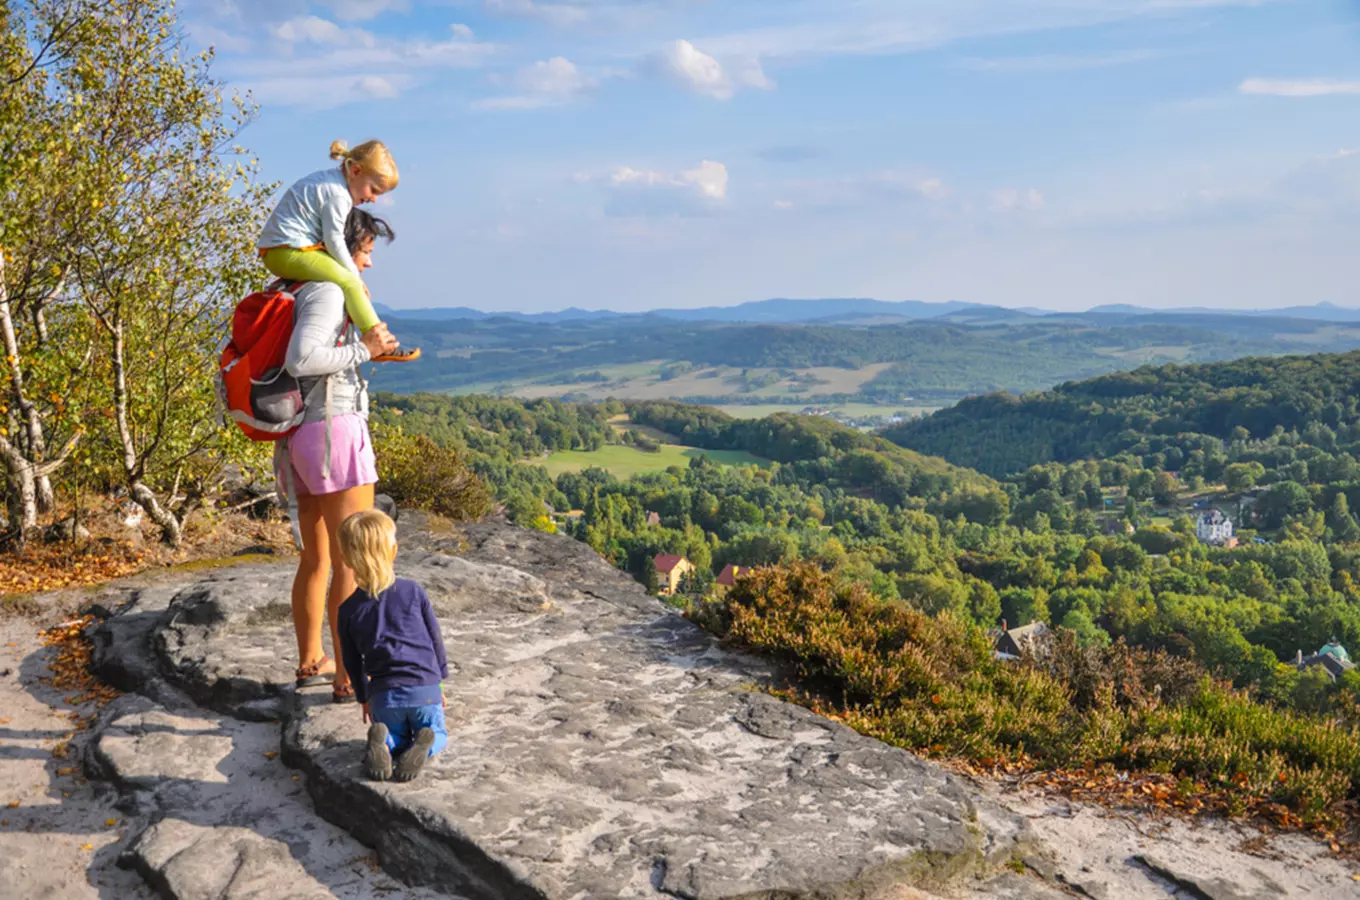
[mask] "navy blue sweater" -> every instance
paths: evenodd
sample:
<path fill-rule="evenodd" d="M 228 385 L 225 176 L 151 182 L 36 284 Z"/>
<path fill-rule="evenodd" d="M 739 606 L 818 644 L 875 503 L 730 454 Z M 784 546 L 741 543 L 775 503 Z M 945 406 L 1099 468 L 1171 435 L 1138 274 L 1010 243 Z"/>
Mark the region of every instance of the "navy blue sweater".
<path fill-rule="evenodd" d="M 338 626 L 343 664 L 353 682 L 356 698 L 361 703 L 369 701 L 373 693 L 397 687 L 411 687 L 437 684 L 448 676 L 445 650 L 435 613 L 425 591 L 412 580 L 397 578 L 394 584 L 375 599 L 362 588 L 356 590 L 339 608 Z"/>

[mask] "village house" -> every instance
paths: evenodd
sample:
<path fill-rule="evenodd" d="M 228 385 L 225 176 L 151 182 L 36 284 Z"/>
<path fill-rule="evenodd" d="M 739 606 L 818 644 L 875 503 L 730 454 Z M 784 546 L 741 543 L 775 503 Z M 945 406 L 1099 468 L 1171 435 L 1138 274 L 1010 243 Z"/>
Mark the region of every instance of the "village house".
<path fill-rule="evenodd" d="M 658 593 L 663 596 L 671 595 L 675 593 L 685 575 L 695 571 L 694 565 L 684 557 L 665 553 L 656 555 L 653 562 L 657 574 L 658 588 Z"/>
<path fill-rule="evenodd" d="M 1108 518 L 1102 521 L 1102 533 L 1108 536 L 1117 536 L 1121 535 L 1128 536 L 1134 534 L 1135 530 L 1134 526 L 1126 519 L 1118 518 Z"/>
<path fill-rule="evenodd" d="M 1337 681 L 1344 672 L 1354 669 L 1356 665 L 1351 661 L 1347 650 L 1334 637 L 1316 653 L 1304 658 L 1301 648 L 1297 653 L 1294 666 L 1301 671 L 1316 666 L 1322 666 L 1333 682 Z"/>
<path fill-rule="evenodd" d="M 1042 621 L 1036 621 L 1024 626 L 1012 629 L 1007 628 L 1005 620 L 1002 620 L 1001 629 L 995 633 L 994 655 L 1001 660 L 1015 660 L 1021 658 L 1026 650 L 1036 654 L 1041 654 L 1047 649 L 1052 637 L 1052 630 Z"/>
<path fill-rule="evenodd" d="M 1198 517 L 1196 521 L 1196 535 L 1201 542 L 1214 546 L 1229 547 L 1237 547 L 1237 539 L 1234 535 L 1233 523 L 1230 518 L 1219 509 L 1210 509 Z"/>
<path fill-rule="evenodd" d="M 729 564 L 724 567 L 715 580 L 713 591 L 716 596 L 721 596 L 734 586 L 736 578 L 751 571 L 750 567 L 742 567 Z"/>

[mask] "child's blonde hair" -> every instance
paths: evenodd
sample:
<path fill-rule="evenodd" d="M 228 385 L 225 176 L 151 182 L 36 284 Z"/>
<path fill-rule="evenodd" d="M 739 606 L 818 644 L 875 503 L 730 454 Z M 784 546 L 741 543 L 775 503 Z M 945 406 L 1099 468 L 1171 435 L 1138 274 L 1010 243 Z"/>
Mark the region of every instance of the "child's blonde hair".
<path fill-rule="evenodd" d="M 330 147 L 330 158 L 347 163 L 357 164 L 363 173 L 374 177 L 376 184 L 382 191 L 387 192 L 396 188 L 399 181 L 399 175 L 394 159 L 383 143 L 377 140 L 366 141 L 351 149 L 345 140 L 335 140 Z"/>
<path fill-rule="evenodd" d="M 346 564 L 354 571 L 358 585 L 375 598 L 395 582 L 393 565 L 396 545 L 396 529 L 393 520 L 380 510 L 370 509 L 352 514 L 342 522 L 338 534 L 340 550 Z"/>

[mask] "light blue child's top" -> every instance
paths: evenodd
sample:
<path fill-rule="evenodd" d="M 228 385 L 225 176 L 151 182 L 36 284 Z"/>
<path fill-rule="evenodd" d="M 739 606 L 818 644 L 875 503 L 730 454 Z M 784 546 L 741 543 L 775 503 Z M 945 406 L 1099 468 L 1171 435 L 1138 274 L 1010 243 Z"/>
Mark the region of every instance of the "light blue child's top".
<path fill-rule="evenodd" d="M 258 248 L 292 247 L 302 249 L 323 245 L 332 258 L 357 274 L 358 270 L 347 248 L 344 237 L 345 224 L 354 204 L 341 166 L 315 172 L 295 182 L 285 193 L 267 220 L 258 242 Z"/>

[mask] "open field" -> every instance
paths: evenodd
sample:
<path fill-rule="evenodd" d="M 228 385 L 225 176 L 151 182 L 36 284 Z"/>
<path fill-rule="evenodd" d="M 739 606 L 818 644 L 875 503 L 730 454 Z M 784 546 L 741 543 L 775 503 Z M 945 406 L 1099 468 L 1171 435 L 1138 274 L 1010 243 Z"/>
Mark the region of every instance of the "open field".
<path fill-rule="evenodd" d="M 1193 351 L 1192 347 L 1185 345 L 1156 345 L 1129 349 L 1119 348 L 1101 348 L 1097 352 L 1119 359 L 1128 361 L 1132 363 L 1141 364 L 1163 360 L 1185 361 Z"/>
<path fill-rule="evenodd" d="M 836 416 L 848 417 L 889 416 L 901 413 L 911 416 L 916 415 L 926 415 L 935 411 L 939 407 L 929 406 L 879 405 L 867 403 L 818 404 Z M 724 404 L 713 407 L 735 418 L 761 418 L 778 413 L 797 413 L 809 404 Z"/>
<path fill-rule="evenodd" d="M 709 451 L 673 444 L 663 444 L 659 453 L 650 453 L 622 445 L 608 445 L 597 451 L 561 451 L 552 454 L 540 463 L 554 479 L 564 472 L 575 472 L 594 466 L 606 469 L 621 479 L 648 472 L 662 471 L 671 466 L 687 466 L 692 458 L 706 455 L 719 464 L 728 465 L 767 464 L 766 460 L 741 451 Z"/>
<path fill-rule="evenodd" d="M 734 396 L 796 399 L 827 394 L 854 394 L 891 364 L 882 363 L 851 369 L 828 367 L 810 367 L 784 370 L 817 380 L 812 385 L 794 385 L 788 379 L 746 392 L 739 380 L 743 371 L 753 380 L 778 370 L 770 368 L 707 367 L 686 372 L 665 380 L 660 377 L 660 362 L 626 366 L 601 366 L 599 371 L 611 379 L 606 382 L 580 382 L 565 384 L 513 384 L 497 386 L 498 392 L 519 398 L 560 397 L 567 394 L 582 395 L 596 401 L 611 398 L 635 400 L 659 400 L 697 396 L 713 397 Z M 471 392 L 460 389 L 459 393 Z"/>

